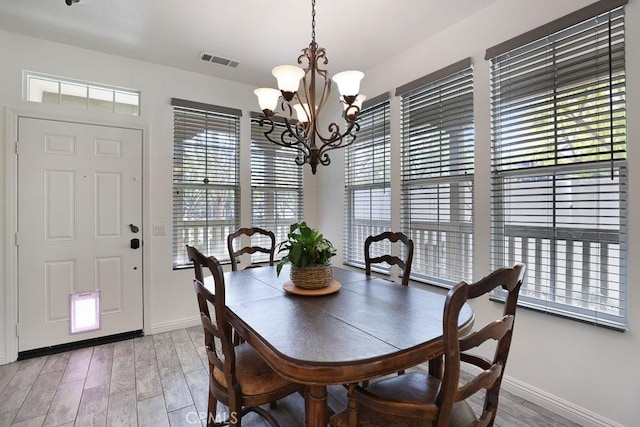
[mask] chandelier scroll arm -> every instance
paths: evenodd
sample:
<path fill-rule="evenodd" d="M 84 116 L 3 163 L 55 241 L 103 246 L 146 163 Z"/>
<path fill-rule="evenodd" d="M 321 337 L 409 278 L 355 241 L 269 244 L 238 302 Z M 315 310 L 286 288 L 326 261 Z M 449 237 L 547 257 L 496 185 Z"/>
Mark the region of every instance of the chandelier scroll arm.
<path fill-rule="evenodd" d="M 303 165 L 309 157 L 309 154 L 304 143 L 304 141 L 299 139 L 292 128 L 288 120 L 285 120 L 286 129 L 283 129 L 279 136 L 279 137 L 274 138 L 273 134 L 275 129 L 275 123 L 270 118 L 262 117 L 258 123 L 260 127 L 268 126 L 269 128 L 264 131 L 264 135 L 267 140 L 272 143 L 287 148 L 295 148 L 299 153 L 296 161 L 299 165 Z M 287 136 L 293 139 L 292 141 L 286 141 Z M 274 135 L 278 135 L 277 131 Z"/>
<path fill-rule="evenodd" d="M 352 144 L 352 141 L 345 144 L 342 143 L 342 139 L 348 136 L 355 138 L 354 132 L 359 131 L 360 125 L 356 122 L 358 114 L 360 110 L 356 105 L 350 105 L 345 111 L 345 115 L 347 127 L 344 132 L 340 133 L 339 125 L 334 122 L 328 125 L 328 130 L 330 133 L 330 137 L 323 137 L 319 130 L 318 130 L 317 134 L 323 145 L 329 145 L 333 147 L 332 149 L 345 147 Z"/>
<path fill-rule="evenodd" d="M 345 131 L 344 133 L 338 135 L 333 141 L 329 140 L 321 144 L 318 150 L 318 154 L 322 157 L 327 156 L 326 152 L 337 149 L 345 148 L 351 145 L 355 142 L 357 136 L 355 132 L 358 132 L 360 128 L 359 123 L 353 122 Z M 321 163 L 324 165 L 328 165 L 328 161 L 327 164 Z"/>

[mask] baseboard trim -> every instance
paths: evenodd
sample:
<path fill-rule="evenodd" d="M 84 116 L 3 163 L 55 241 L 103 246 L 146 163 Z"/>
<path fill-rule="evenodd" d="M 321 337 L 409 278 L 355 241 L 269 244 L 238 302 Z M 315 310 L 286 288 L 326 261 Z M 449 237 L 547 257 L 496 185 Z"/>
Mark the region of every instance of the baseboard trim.
<path fill-rule="evenodd" d="M 163 322 L 152 325 L 151 328 L 150 334 L 157 334 L 171 331 L 184 328 L 201 325 L 201 321 L 199 317 L 191 317 L 167 322 Z"/>
<path fill-rule="evenodd" d="M 503 388 L 508 391 L 538 405 L 581 425 L 585 427 L 624 427 L 623 425 L 594 412 L 547 392 L 532 386 L 514 378 L 505 376 L 503 379 Z"/>
<path fill-rule="evenodd" d="M 502 389 L 574 422 L 586 427 L 625 427 L 625 426 L 587 409 L 540 389 L 514 378 L 504 375 L 502 383 Z M 468 371 L 472 374 L 477 374 L 480 370 L 470 366 L 465 366 L 464 370 Z"/>

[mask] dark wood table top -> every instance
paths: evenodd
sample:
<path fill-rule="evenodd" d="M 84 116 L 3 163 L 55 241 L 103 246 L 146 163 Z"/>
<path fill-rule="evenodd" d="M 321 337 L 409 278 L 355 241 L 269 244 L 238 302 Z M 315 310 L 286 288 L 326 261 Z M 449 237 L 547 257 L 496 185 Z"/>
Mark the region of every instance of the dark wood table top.
<path fill-rule="evenodd" d="M 369 278 L 362 273 L 334 267 L 334 279 L 343 285 L 337 293 L 323 296 L 300 296 L 286 293 L 281 286 L 289 279 L 289 271 L 286 267 L 277 278 L 274 266 L 225 273 L 227 304 L 231 324 L 265 359 L 278 373 L 294 381 L 311 385 L 311 394 L 323 402 L 310 407 L 309 421 L 311 426 L 327 424 L 326 405 L 326 385 L 356 382 L 391 373 L 419 364 L 442 354 L 442 319 L 445 296 L 435 293 L 375 278 Z M 469 306 L 464 306 L 459 321 L 462 330 L 470 329 L 473 323 L 473 312 Z"/>

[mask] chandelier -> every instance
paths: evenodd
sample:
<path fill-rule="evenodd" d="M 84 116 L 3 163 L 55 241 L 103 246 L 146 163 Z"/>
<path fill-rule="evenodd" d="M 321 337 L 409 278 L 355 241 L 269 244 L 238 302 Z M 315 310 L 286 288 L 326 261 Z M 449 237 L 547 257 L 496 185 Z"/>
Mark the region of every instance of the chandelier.
<path fill-rule="evenodd" d="M 281 65 L 273 68 L 272 73 L 277 80 L 278 90 L 270 88 L 259 88 L 254 91 L 263 114 L 258 125 L 265 127 L 264 136 L 271 142 L 281 146 L 294 148 L 299 151 L 295 161 L 300 165 L 308 163 L 314 175 L 318 164 L 330 165 L 328 151 L 349 146 L 354 142 L 359 126 L 356 121 L 364 100 L 365 96 L 359 93 L 360 80 L 364 77 L 364 73 L 355 70 L 345 71 L 335 74 L 332 79 L 327 78 L 327 70 L 320 67 L 328 64 L 325 49 L 317 45 L 315 38 L 315 0 L 312 0 L 312 23 L 311 42 L 298 58 L 298 64 L 306 63 L 306 67 L 302 68 L 296 65 Z M 327 125 L 326 133 L 322 132 L 319 117 L 329 97 L 332 80 L 337 84 L 340 94 L 339 101 L 343 104 L 344 131 L 340 131 L 340 126 L 334 122 Z M 283 113 L 284 128 L 275 126 L 274 122 L 276 111 Z M 298 89 L 302 79 L 302 90 Z"/>

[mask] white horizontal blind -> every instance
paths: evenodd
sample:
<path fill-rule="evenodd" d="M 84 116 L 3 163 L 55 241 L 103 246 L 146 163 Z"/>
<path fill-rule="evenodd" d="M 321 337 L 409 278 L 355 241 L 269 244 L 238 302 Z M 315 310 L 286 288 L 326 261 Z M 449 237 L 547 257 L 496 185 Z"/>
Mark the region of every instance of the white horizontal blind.
<path fill-rule="evenodd" d="M 618 8 L 499 55 L 491 59 L 492 145 L 492 264 L 494 268 L 521 262 L 527 265 L 527 273 L 518 303 L 540 310 L 620 329 L 626 327 L 627 274 L 627 208 L 628 174 L 626 156 L 625 58 L 624 51 L 624 9 Z"/>
<path fill-rule="evenodd" d="M 391 202 L 390 193 L 390 140 L 389 119 L 390 103 L 387 95 L 379 103 L 365 106 L 357 119 L 360 126 L 355 142 L 345 150 L 345 221 L 344 260 L 346 264 L 364 268 L 364 241 L 370 235 L 375 235 L 385 231 L 390 231 Z M 383 254 L 372 253 L 372 257 Z M 390 248 L 386 248 L 386 253 L 390 253 Z"/>
<path fill-rule="evenodd" d="M 470 280 L 472 276 L 474 141 L 473 106 L 473 75 L 471 67 L 467 66 L 461 70 L 406 93 L 401 98 L 401 137 L 402 155 L 401 192 L 402 230 L 414 240 L 414 256 L 411 273 L 413 279 L 449 287 L 462 280 Z"/>
<path fill-rule="evenodd" d="M 259 227 L 274 232 L 276 239 L 276 244 L 286 239 L 290 225 L 303 219 L 303 173 L 302 166 L 296 163 L 297 150 L 279 146 L 268 141 L 264 134 L 264 127 L 259 126 L 259 120 L 253 118 L 251 129 L 251 177 L 252 211 L 252 226 Z M 268 247 L 271 243 L 261 235 L 253 235 L 251 245 Z M 252 262 L 268 261 L 268 255 L 261 253 L 252 254 Z M 276 127 L 280 129 L 280 133 L 284 130 L 284 126 L 275 123 Z"/>
<path fill-rule="evenodd" d="M 192 265 L 186 255 L 185 244 L 197 247 L 203 254 L 212 255 L 222 261 L 228 261 L 229 257 L 226 242 L 227 235 L 238 228 L 239 208 L 239 116 L 174 105 L 173 231 L 173 263 L 175 268 Z"/>

